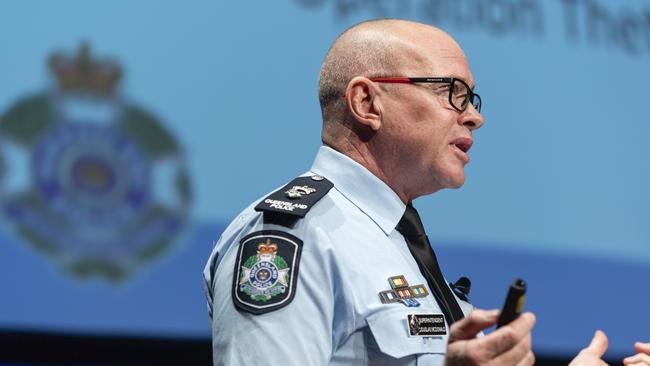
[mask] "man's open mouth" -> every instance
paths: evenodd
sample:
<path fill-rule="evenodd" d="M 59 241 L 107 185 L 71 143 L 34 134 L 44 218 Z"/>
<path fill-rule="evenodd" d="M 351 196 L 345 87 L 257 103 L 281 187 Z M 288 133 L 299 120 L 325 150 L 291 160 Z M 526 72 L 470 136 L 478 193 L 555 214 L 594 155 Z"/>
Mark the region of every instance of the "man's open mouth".
<path fill-rule="evenodd" d="M 464 153 L 466 153 L 471 149 L 473 142 L 471 138 L 462 137 L 454 140 L 453 140 L 451 144 L 460 150 Z"/>

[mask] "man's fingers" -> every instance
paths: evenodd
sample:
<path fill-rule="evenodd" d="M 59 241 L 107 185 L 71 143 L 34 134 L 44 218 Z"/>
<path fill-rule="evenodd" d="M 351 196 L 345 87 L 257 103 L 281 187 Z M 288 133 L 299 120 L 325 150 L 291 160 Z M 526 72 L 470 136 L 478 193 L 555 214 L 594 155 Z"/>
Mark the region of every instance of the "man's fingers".
<path fill-rule="evenodd" d="M 588 347 L 584 348 L 581 352 L 588 352 L 593 354 L 600 358 L 604 355 L 608 347 L 608 340 L 604 332 L 597 330 L 594 335 Z"/>
<path fill-rule="evenodd" d="M 602 360 L 602 357 L 606 351 L 608 346 L 608 340 L 604 332 L 597 330 L 594 335 L 589 345 L 580 351 L 576 357 L 572 361 L 569 366 L 602 365 L 609 365 Z"/>
<path fill-rule="evenodd" d="M 518 318 L 514 320 L 502 328 L 512 327 L 518 335 L 523 335 L 529 333 L 532 329 L 536 322 L 536 318 L 534 314 L 529 312 L 521 314 Z M 498 332 L 499 330 L 495 331 Z"/>
<path fill-rule="evenodd" d="M 452 324 L 450 331 L 450 336 L 448 342 L 451 343 L 458 340 L 466 340 L 474 338 L 482 330 L 495 324 L 498 320 L 499 310 L 488 310 L 476 309 L 470 313 L 470 315 Z"/>
<path fill-rule="evenodd" d="M 499 354 L 492 360 L 495 365 L 532 365 L 534 362 L 534 355 L 531 359 L 532 354 L 531 345 L 531 335 L 529 334 L 522 339 L 514 346 Z"/>
<path fill-rule="evenodd" d="M 528 336 L 528 349 L 530 349 L 530 334 L 535 322 L 535 316 L 531 313 L 522 313 L 519 317 L 508 324 L 498 329 L 492 333 L 477 340 L 481 343 L 482 348 L 488 353 L 489 358 L 493 358 L 512 349 Z"/>
<path fill-rule="evenodd" d="M 650 354 L 650 342 L 646 343 L 636 342 L 634 346 L 635 346 L 635 348 L 638 352 L 643 353 Z"/>
<path fill-rule="evenodd" d="M 525 356 L 516 366 L 531 366 L 535 364 L 535 357 L 533 352 L 529 350 L 527 354 Z"/>
<path fill-rule="evenodd" d="M 447 365 L 481 365 L 485 364 L 498 365 L 530 366 L 534 364 L 534 356 L 531 350 L 531 332 L 535 322 L 535 316 L 531 313 L 524 313 L 510 323 L 483 337 L 475 338 L 477 332 L 496 323 L 499 311 L 489 311 L 475 310 L 470 316 L 457 322 L 452 325 L 450 338 L 447 348 L 448 352 L 445 363 Z"/>
<path fill-rule="evenodd" d="M 633 365 L 635 364 L 650 365 L 650 355 L 644 353 L 640 353 L 633 356 L 625 358 L 623 361 L 624 365 Z"/>

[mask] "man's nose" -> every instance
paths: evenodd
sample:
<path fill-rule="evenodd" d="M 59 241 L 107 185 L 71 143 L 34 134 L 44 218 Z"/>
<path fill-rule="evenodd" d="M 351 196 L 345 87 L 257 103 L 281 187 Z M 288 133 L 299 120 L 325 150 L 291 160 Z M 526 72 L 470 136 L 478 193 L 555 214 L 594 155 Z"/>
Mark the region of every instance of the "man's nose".
<path fill-rule="evenodd" d="M 460 115 L 459 113 L 458 123 L 466 127 L 471 130 L 475 130 L 480 128 L 484 123 L 484 119 L 482 115 L 476 110 L 474 106 L 470 103 L 465 110 Z"/>

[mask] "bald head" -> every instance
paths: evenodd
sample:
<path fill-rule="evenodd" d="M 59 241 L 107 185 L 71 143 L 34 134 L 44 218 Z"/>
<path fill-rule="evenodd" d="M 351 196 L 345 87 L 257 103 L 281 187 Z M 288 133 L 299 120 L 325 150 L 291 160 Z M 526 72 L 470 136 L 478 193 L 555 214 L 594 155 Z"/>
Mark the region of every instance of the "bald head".
<path fill-rule="evenodd" d="M 446 49 L 453 48 L 462 53 L 456 42 L 444 31 L 428 25 L 404 20 L 387 19 L 385 20 L 374 20 L 360 23 L 343 32 L 335 41 L 328 52 L 321 67 L 319 82 L 319 95 L 324 125 L 324 142 L 334 131 L 328 134 L 328 129 L 339 128 L 331 122 L 343 123 L 346 118 L 346 103 L 342 97 L 350 80 L 357 76 L 373 77 L 384 76 L 398 76 L 407 75 L 410 70 L 422 69 L 422 65 L 430 62 L 422 51 L 423 48 Z"/>
<path fill-rule="evenodd" d="M 469 161 L 468 151 L 472 141 L 472 132 L 483 125 L 483 117 L 470 101 L 473 94 L 462 91 L 474 88 L 474 81 L 465 56 L 457 43 L 445 32 L 432 26 L 401 20 L 378 20 L 358 24 L 344 32 L 332 45 L 322 65 L 319 83 L 319 94 L 323 117 L 322 142 L 354 160 L 384 182 L 406 203 L 419 196 L 432 193 L 445 188 L 459 188 L 464 182 L 464 167 Z M 427 77 L 431 78 L 411 83 L 394 77 Z M 466 88 L 456 87 L 456 80 L 463 83 Z M 393 77 L 393 79 L 376 80 L 375 77 Z"/>

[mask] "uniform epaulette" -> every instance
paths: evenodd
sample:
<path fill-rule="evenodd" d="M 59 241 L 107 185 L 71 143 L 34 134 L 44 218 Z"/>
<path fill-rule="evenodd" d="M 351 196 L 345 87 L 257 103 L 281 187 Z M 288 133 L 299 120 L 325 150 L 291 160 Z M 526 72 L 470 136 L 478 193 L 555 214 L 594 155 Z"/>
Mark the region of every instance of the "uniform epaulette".
<path fill-rule="evenodd" d="M 326 195 L 333 186 L 333 183 L 321 176 L 317 175 L 298 177 L 280 189 L 274 192 L 260 202 L 255 208 L 256 211 L 260 211 L 264 213 L 264 222 L 276 224 L 288 227 L 293 226 L 298 219 L 304 218 L 307 213 L 320 199 Z"/>

